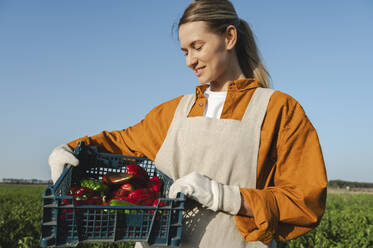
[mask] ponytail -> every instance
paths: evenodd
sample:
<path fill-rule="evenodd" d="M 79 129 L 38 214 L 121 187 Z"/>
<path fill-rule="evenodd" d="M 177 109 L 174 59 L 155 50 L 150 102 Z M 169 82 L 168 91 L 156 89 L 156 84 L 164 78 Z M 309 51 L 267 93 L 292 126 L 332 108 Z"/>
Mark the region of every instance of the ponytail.
<path fill-rule="evenodd" d="M 237 57 L 242 71 L 247 78 L 254 78 L 258 80 L 262 86 L 262 87 L 269 88 L 269 82 L 270 76 L 261 61 L 253 34 L 247 22 L 242 19 L 239 19 L 232 3 L 228 0 L 195 0 L 187 7 L 179 21 L 178 25 L 179 29 L 181 25 L 189 22 L 200 21 L 205 21 L 211 30 L 217 33 L 224 33 L 226 29 L 229 25 L 234 25 L 237 30 L 237 43 L 235 48 Z"/>
<path fill-rule="evenodd" d="M 238 40 L 236 46 L 236 51 L 239 62 L 241 69 L 246 77 L 251 77 L 257 79 L 261 84 L 265 88 L 269 88 L 270 83 L 269 82 L 270 77 L 268 72 L 263 65 L 260 58 L 259 52 L 257 48 L 254 36 L 247 22 L 243 19 L 239 19 L 239 24 L 237 28 L 238 32 Z"/>

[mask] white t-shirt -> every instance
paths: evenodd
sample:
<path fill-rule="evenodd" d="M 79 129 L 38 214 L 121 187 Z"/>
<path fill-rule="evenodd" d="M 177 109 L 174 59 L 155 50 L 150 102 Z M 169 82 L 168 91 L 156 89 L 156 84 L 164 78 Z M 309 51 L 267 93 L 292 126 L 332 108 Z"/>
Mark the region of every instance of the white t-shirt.
<path fill-rule="evenodd" d="M 203 115 L 206 117 L 220 119 L 225 100 L 226 99 L 227 91 L 217 92 L 212 91 L 211 92 L 210 87 L 205 90 L 204 95 L 207 99 L 207 102 L 204 111 Z"/>

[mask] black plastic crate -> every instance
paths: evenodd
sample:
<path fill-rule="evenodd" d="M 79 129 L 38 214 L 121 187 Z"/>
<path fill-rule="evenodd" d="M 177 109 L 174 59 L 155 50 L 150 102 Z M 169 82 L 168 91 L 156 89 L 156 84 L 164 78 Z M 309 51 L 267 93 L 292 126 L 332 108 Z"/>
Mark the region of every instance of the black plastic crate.
<path fill-rule="evenodd" d="M 146 158 L 132 157 L 107 153 L 98 153 L 95 146 L 86 146 L 82 141 L 74 151 L 80 162 L 78 167 L 68 165 L 54 186 L 48 186 L 43 194 L 43 214 L 40 243 L 42 247 L 52 246 L 67 247 L 75 247 L 80 242 L 146 242 L 150 245 L 167 246 L 179 246 L 182 229 L 182 214 L 184 207 L 185 196 L 179 192 L 177 198 L 159 198 L 166 205 L 157 207 L 147 206 L 105 206 L 87 205 L 75 206 L 71 196 L 67 196 L 73 183 L 78 182 L 85 178 L 93 178 L 101 180 L 104 175 L 109 172 L 125 172 L 127 164 L 135 163 L 144 168 L 150 176 L 158 176 L 164 182 L 162 196 L 167 196 L 169 188 L 174 181 L 155 168 L 154 162 Z M 72 203 L 66 205 L 66 200 Z"/>

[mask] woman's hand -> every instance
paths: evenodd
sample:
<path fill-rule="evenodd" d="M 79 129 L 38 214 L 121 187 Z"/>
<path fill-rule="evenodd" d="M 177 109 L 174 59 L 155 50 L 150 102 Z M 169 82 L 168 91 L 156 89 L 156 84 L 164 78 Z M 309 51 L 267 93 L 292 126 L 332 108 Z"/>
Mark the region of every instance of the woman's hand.
<path fill-rule="evenodd" d="M 241 196 L 240 191 L 238 186 L 233 186 L 221 184 L 211 179 L 196 172 L 193 172 L 189 174 L 176 180 L 173 185 L 171 185 L 169 192 L 169 198 L 175 198 L 178 192 L 182 192 L 187 196 L 197 201 L 209 209 L 215 211 L 221 210 L 230 214 L 236 215 L 241 208 Z"/>
<path fill-rule="evenodd" d="M 50 155 L 48 161 L 49 164 L 51 169 L 51 178 L 53 182 L 53 184 L 55 184 L 65 168 L 65 164 L 70 164 L 74 166 L 76 166 L 79 164 L 79 160 L 74 156 L 73 151 L 66 143 L 55 148 Z"/>

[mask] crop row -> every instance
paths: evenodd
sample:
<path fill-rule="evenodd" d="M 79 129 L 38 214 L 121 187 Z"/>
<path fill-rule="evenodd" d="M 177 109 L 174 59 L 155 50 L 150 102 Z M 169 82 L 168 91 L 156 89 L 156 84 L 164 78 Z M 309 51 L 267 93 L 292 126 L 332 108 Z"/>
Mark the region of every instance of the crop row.
<path fill-rule="evenodd" d="M 327 198 L 327 207 L 321 222 L 317 228 L 303 236 L 288 242 L 279 242 L 278 247 L 283 248 L 287 247 L 292 248 L 305 248 L 318 247 L 322 248 L 341 247 L 355 247 L 364 248 L 373 247 L 373 194 L 329 194 Z M 0 248 L 24 248 L 39 247 L 40 229 L 40 223 L 42 215 L 41 195 L 45 188 L 45 186 L 0 185 Z M 78 248 L 93 248 L 104 247 L 127 248 L 132 247 L 132 244 L 120 243 L 104 243 L 102 244 L 79 244 Z"/>

